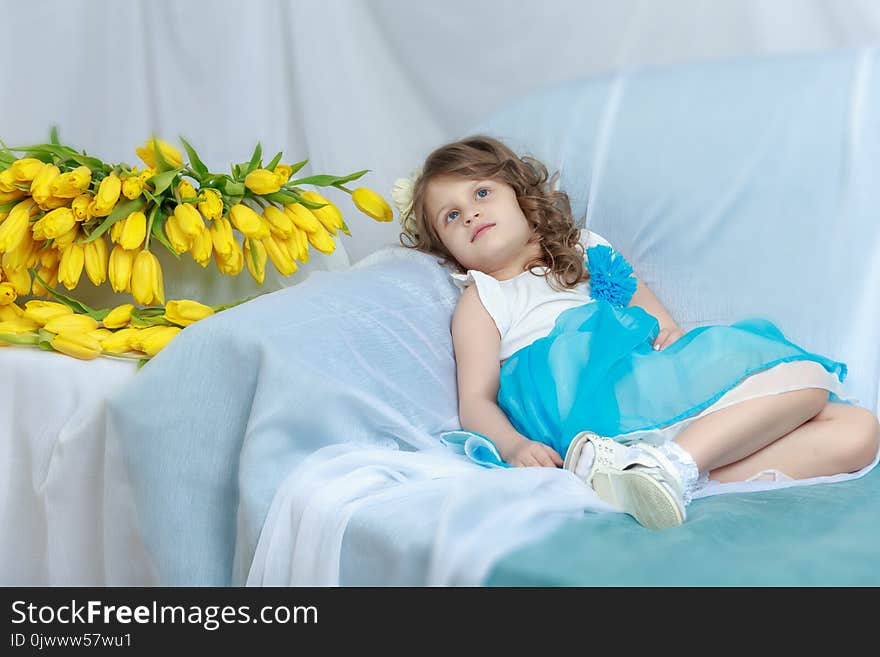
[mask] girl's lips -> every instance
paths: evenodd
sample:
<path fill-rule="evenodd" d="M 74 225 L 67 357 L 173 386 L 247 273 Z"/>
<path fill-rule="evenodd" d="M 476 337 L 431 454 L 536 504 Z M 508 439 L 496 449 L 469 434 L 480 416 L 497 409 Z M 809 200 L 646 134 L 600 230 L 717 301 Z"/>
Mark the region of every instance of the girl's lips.
<path fill-rule="evenodd" d="M 487 224 L 479 228 L 475 234 L 474 235 L 471 241 L 475 241 L 481 234 L 495 225 L 494 223 L 490 223 L 492 224 Z"/>

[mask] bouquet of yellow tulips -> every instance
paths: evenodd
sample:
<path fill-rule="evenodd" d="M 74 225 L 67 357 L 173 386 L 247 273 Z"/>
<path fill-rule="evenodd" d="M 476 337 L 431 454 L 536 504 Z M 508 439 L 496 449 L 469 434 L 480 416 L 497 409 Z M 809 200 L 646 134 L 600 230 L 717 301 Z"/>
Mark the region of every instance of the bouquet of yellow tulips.
<path fill-rule="evenodd" d="M 165 302 L 163 278 L 159 261 L 151 250 L 158 243 L 177 256 L 187 253 L 203 268 L 213 259 L 221 275 L 238 275 L 245 267 L 258 284 L 263 284 L 268 259 L 283 276 L 297 272 L 297 261 L 308 262 L 310 247 L 331 254 L 338 231 L 351 235 L 338 207 L 316 192 L 300 186 L 331 187 L 350 193 L 355 207 L 377 221 L 393 221 L 392 209 L 380 195 L 364 186 L 351 190 L 344 185 L 362 177 L 368 169 L 344 176 L 320 175 L 291 179 L 309 160 L 283 165 L 280 152 L 264 167 L 259 142 L 249 161 L 231 165 L 231 174 L 210 172 L 191 145 L 181 138 L 189 163 L 175 147 L 155 137 L 134 150 L 147 167 L 139 170 L 124 163 L 110 164 L 60 143 L 56 128 L 51 129 L 50 143 L 10 148 L 0 142 L 0 309 L 0 343 L 35 345 L 84 357 L 95 350 L 95 341 L 80 341 L 76 347 L 61 337 L 66 331 L 56 332 L 63 322 L 78 322 L 80 334 L 109 337 L 99 331 L 111 331 L 121 309 L 130 304 L 135 323 L 154 322 L 152 326 L 127 326 L 134 331 L 163 327 L 151 335 L 173 336 L 182 326 L 172 318 L 183 308 L 199 302 L 187 300 Z M 114 293 L 130 293 L 136 303 L 149 307 L 137 311 L 132 303 L 113 309 L 93 310 L 54 289 L 60 284 L 72 291 L 80 282 L 83 270 L 96 287 L 108 279 Z M 148 343 L 128 342 L 126 348 L 150 357 L 160 339 Z M 23 309 L 14 302 L 19 296 L 54 297 L 56 302 L 29 301 Z M 74 316 L 51 324 L 43 307 Z M 96 353 L 112 353 L 118 343 L 112 341 L 109 349 L 98 348 Z"/>
<path fill-rule="evenodd" d="M 111 309 L 96 310 L 50 287 L 50 293 L 61 302 L 29 300 L 22 309 L 15 303 L 0 305 L 0 346 L 13 345 L 32 346 L 86 360 L 95 358 L 100 355 L 138 359 L 142 365 L 170 342 L 183 328 L 238 303 L 212 307 L 187 299 L 170 301 L 164 306 L 138 308 L 133 304 L 123 304 Z"/>

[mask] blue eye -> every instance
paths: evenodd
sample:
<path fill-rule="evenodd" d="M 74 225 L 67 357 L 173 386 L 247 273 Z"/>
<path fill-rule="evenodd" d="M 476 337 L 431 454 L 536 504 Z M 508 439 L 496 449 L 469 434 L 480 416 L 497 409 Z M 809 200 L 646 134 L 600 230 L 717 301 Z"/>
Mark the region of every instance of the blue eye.
<path fill-rule="evenodd" d="M 478 198 L 484 198 L 488 195 L 489 191 L 487 188 L 480 188 L 476 193 Z M 446 216 L 446 222 L 448 223 L 453 214 L 457 214 L 459 211 L 450 211 Z M 481 195 L 481 192 L 486 192 L 486 195 Z M 452 217 L 452 221 L 456 220 Z"/>

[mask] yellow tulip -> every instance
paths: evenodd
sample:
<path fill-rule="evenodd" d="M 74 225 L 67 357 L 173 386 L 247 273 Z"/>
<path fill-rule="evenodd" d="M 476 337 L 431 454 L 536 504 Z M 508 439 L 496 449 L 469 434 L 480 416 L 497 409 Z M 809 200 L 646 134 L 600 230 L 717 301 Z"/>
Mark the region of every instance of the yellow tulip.
<path fill-rule="evenodd" d="M 0 321 L 9 321 L 23 318 L 24 310 L 16 304 L 11 302 L 5 303 L 0 302 Z"/>
<path fill-rule="evenodd" d="M 178 185 L 177 191 L 180 199 L 191 198 L 197 197 L 197 194 L 193 185 L 189 181 L 185 180 L 181 180 Z"/>
<path fill-rule="evenodd" d="M 333 235 L 337 235 L 336 229 L 341 228 L 345 225 L 342 215 L 337 206 L 327 199 L 315 192 L 311 191 L 307 191 L 302 194 L 303 198 L 312 202 L 325 204 L 324 207 L 315 209 L 310 207 L 310 211 L 316 216 L 327 231 Z"/>
<path fill-rule="evenodd" d="M 174 210 L 174 216 L 177 218 L 181 232 L 187 236 L 190 240 L 196 237 L 201 231 L 204 226 L 204 221 L 196 208 L 189 204 L 177 204 Z"/>
<path fill-rule="evenodd" d="M 142 250 L 135 258 L 131 275 L 131 291 L 134 298 L 138 303 L 146 305 L 159 304 L 164 304 L 164 287 L 161 267 L 156 256 L 147 250 Z"/>
<path fill-rule="evenodd" d="M 167 345 L 182 329 L 178 327 L 160 326 L 158 330 L 141 339 L 141 350 L 145 352 L 148 356 L 153 357 Z"/>
<path fill-rule="evenodd" d="M 51 267 L 41 266 L 38 273 L 42 280 L 46 281 L 46 285 L 52 288 L 57 288 L 58 282 L 58 266 L 56 265 Z M 48 290 L 39 280 L 35 278 L 32 284 L 32 295 L 40 297 L 49 297 L 50 294 Z M 51 252 L 56 253 L 53 249 Z"/>
<path fill-rule="evenodd" d="M 45 163 L 35 158 L 22 158 L 13 162 L 9 170 L 12 177 L 19 183 L 31 183 L 43 168 Z"/>
<path fill-rule="evenodd" d="M 226 254 L 221 254 L 215 249 L 214 253 L 216 265 L 221 274 L 228 275 L 238 275 L 241 271 L 244 265 L 244 261 L 242 249 L 234 239 L 231 243 L 230 253 Z"/>
<path fill-rule="evenodd" d="M 119 305 L 114 308 L 106 315 L 102 321 L 103 326 L 110 329 L 114 329 L 123 327 L 129 324 L 134 307 L 131 303 Z"/>
<path fill-rule="evenodd" d="M 25 197 L 26 196 L 26 192 L 22 190 L 14 189 L 8 192 L 0 190 L 0 204 L 4 204 L 12 201 L 16 201 Z M 2 216 L 0 216 L 0 221 L 2 221 Z"/>
<path fill-rule="evenodd" d="M 4 273 L 8 279 L 8 283 L 12 285 L 18 295 L 23 296 L 30 294 L 31 290 L 31 276 L 29 271 L 25 269 L 19 270 L 4 270 Z"/>
<path fill-rule="evenodd" d="M 40 262 L 44 267 L 49 268 L 55 267 L 58 264 L 60 257 L 57 250 L 53 249 L 44 249 L 38 252 Z"/>
<path fill-rule="evenodd" d="M 71 208 L 77 220 L 82 221 L 88 220 L 91 216 L 88 211 L 89 204 L 93 199 L 93 197 L 87 194 L 81 194 L 74 198 L 71 204 Z"/>
<path fill-rule="evenodd" d="M 97 321 L 88 315 L 76 314 L 66 314 L 54 318 L 47 322 L 43 328 L 47 331 L 58 334 L 68 332 L 80 332 L 87 333 L 94 330 L 98 327 Z"/>
<path fill-rule="evenodd" d="M 83 332 L 66 332 L 54 336 L 51 341 L 52 347 L 57 351 L 76 358 L 88 360 L 96 358 L 101 352 L 101 345 L 94 337 L 90 336 Z"/>
<path fill-rule="evenodd" d="M 79 236 L 79 223 L 65 233 L 54 239 L 53 244 L 54 248 L 62 252 L 76 240 Z"/>
<path fill-rule="evenodd" d="M 328 254 L 333 252 L 336 247 L 336 243 L 328 233 L 322 229 L 311 233 L 307 233 L 307 237 L 310 244 L 315 248 L 323 253 Z"/>
<path fill-rule="evenodd" d="M 201 189 L 201 194 L 205 196 L 205 201 L 199 202 L 197 205 L 199 211 L 206 219 L 213 220 L 219 219 L 222 215 L 223 209 L 223 203 L 221 195 L 215 189 Z"/>
<path fill-rule="evenodd" d="M 44 164 L 32 181 L 30 187 L 31 196 L 38 204 L 43 203 L 52 196 L 51 189 L 52 184 L 60 174 L 58 167 L 53 164 Z"/>
<path fill-rule="evenodd" d="M 278 192 L 283 184 L 276 173 L 265 169 L 257 169 L 249 173 L 245 178 L 245 186 L 254 193 L 260 195 L 266 195 Z"/>
<path fill-rule="evenodd" d="M 79 282 L 84 265 L 85 255 L 83 245 L 78 243 L 73 243 L 65 247 L 62 253 L 59 268 L 59 281 L 69 290 L 74 289 Z"/>
<path fill-rule="evenodd" d="M 352 199 L 355 205 L 360 211 L 378 221 L 385 222 L 389 222 L 393 221 L 393 213 L 391 208 L 382 196 L 374 191 L 364 187 L 359 187 L 352 191 Z"/>
<path fill-rule="evenodd" d="M 15 185 L 22 184 L 15 176 L 12 168 L 10 168 L 0 171 L 0 192 L 9 193 L 19 191 Z M 42 164 L 41 162 L 40 168 L 42 168 Z"/>
<path fill-rule="evenodd" d="M 182 299 L 168 301 L 165 309 L 164 318 L 177 325 L 185 327 L 214 314 L 214 309 L 206 305 L 192 300 Z"/>
<path fill-rule="evenodd" d="M 141 329 L 123 329 L 123 331 L 130 331 L 127 338 L 127 342 L 128 348 L 132 350 L 143 351 L 143 341 L 160 330 L 165 327 L 157 325 Z"/>
<path fill-rule="evenodd" d="M 308 241 L 307 234 L 299 228 L 295 228 L 295 232 L 290 237 L 285 240 L 286 247 L 291 256 L 302 262 L 308 262 L 309 257 L 308 252 Z"/>
<path fill-rule="evenodd" d="M 124 292 L 130 290 L 130 282 L 134 260 L 137 253 L 135 250 L 126 250 L 118 245 L 113 248 L 110 255 L 108 269 L 108 275 L 112 288 L 114 292 Z"/>
<path fill-rule="evenodd" d="M 207 226 L 203 225 L 202 230 L 193 240 L 192 244 L 189 250 L 190 254 L 197 263 L 204 268 L 209 264 L 211 258 L 212 248 L 212 239 L 210 231 Z"/>
<path fill-rule="evenodd" d="M 209 228 L 212 240 L 214 250 L 221 255 L 226 256 L 231 255 L 235 241 L 230 220 L 226 217 L 221 217 L 212 221 Z"/>
<path fill-rule="evenodd" d="M 122 195 L 131 200 L 138 198 L 142 194 L 144 183 L 140 177 L 136 175 L 132 175 L 124 180 L 122 183 Z"/>
<path fill-rule="evenodd" d="M 60 207 L 49 212 L 36 222 L 34 223 L 32 228 L 34 236 L 38 239 L 53 239 L 58 237 L 71 230 L 76 223 L 76 218 L 73 211 L 67 207 Z"/>
<path fill-rule="evenodd" d="M 12 283 L 6 282 L 2 282 L 0 285 L 0 306 L 5 306 L 14 303 L 18 295 Z"/>
<path fill-rule="evenodd" d="M 98 328 L 86 333 L 90 336 L 96 339 L 100 343 L 114 334 L 111 330 L 104 328 Z M 102 346 L 102 352 L 103 350 L 103 344 Z"/>
<path fill-rule="evenodd" d="M 51 192 L 54 197 L 66 199 L 71 199 L 77 196 L 88 187 L 91 181 L 92 172 L 87 166 L 80 166 L 73 170 L 59 175 L 53 182 L 51 186 Z"/>
<path fill-rule="evenodd" d="M 3 253 L 1 261 L 4 270 L 16 271 L 29 268 L 35 265 L 38 259 L 36 255 L 37 244 L 28 232 L 24 237 L 16 248 Z"/>
<path fill-rule="evenodd" d="M 109 233 L 110 237 L 111 243 L 118 244 L 120 243 L 121 237 L 125 224 L 127 218 L 123 218 L 114 222 L 110 229 Z"/>
<path fill-rule="evenodd" d="M 184 233 L 180 225 L 180 219 L 176 214 L 172 214 L 165 219 L 164 229 L 166 236 L 177 254 L 183 253 L 189 250 L 193 243 L 193 238 Z"/>
<path fill-rule="evenodd" d="M 244 245 L 244 257 L 245 265 L 255 281 L 260 285 L 264 284 L 265 276 L 265 266 L 267 258 L 267 252 L 265 247 L 262 242 L 246 237 Z"/>
<path fill-rule="evenodd" d="M 157 174 L 157 172 L 154 167 L 150 167 L 137 174 L 142 183 L 145 188 L 153 189 L 153 186 L 149 184 L 149 180 Z"/>
<path fill-rule="evenodd" d="M 115 206 L 120 196 L 122 183 L 119 177 L 115 174 L 111 173 L 101 181 L 95 200 L 95 216 L 108 216 Z"/>
<path fill-rule="evenodd" d="M 292 167 L 283 164 L 279 164 L 275 166 L 274 172 L 281 182 L 283 186 L 289 179 L 292 174 Z"/>
<path fill-rule="evenodd" d="M 0 333 L 14 334 L 18 335 L 38 330 L 40 327 L 37 323 L 22 317 L 15 317 L 15 318 L 0 321 Z M 0 306 L 1 309 L 5 306 Z"/>
<path fill-rule="evenodd" d="M 28 198 L 15 205 L 6 218 L 0 226 L 0 252 L 13 250 L 18 247 L 21 241 L 25 239 L 25 235 L 30 229 L 30 224 L 29 220 L 32 212 L 35 208 L 34 203 Z"/>
<path fill-rule="evenodd" d="M 285 276 L 289 276 L 297 271 L 298 267 L 288 251 L 286 246 L 283 242 L 279 242 L 274 236 L 270 235 L 261 241 L 267 252 L 269 258 L 273 263 L 278 271 Z"/>
<path fill-rule="evenodd" d="M 270 205 L 264 209 L 263 216 L 269 226 L 272 233 L 283 238 L 288 238 L 292 234 L 295 227 L 291 219 L 284 212 L 274 205 Z"/>
<path fill-rule="evenodd" d="M 88 277 L 95 286 L 99 286 L 106 280 L 108 267 L 108 249 L 107 244 L 102 235 L 96 239 L 85 244 L 84 254 L 85 260 L 85 268 Z"/>
<path fill-rule="evenodd" d="M 182 156 L 179 150 L 170 144 L 160 139 L 155 138 L 149 140 L 141 147 L 135 149 L 137 155 L 152 169 L 156 168 L 156 164 L 155 149 L 157 145 L 165 161 L 172 167 L 180 167 L 183 160 Z"/>
<path fill-rule="evenodd" d="M 307 231 L 315 231 L 323 225 L 317 217 L 313 214 L 311 210 L 299 203 L 293 203 L 285 206 L 285 212 L 295 225 L 301 229 Z"/>
<path fill-rule="evenodd" d="M 144 212 L 136 211 L 129 214 L 119 236 L 119 244 L 125 249 L 129 250 L 139 248 L 144 242 L 146 235 L 146 217 Z"/>
<path fill-rule="evenodd" d="M 61 315 L 73 314 L 73 310 L 69 307 L 60 303 L 49 301 L 30 300 L 25 303 L 24 318 L 31 320 L 42 326 L 52 319 Z"/>
<path fill-rule="evenodd" d="M 231 207 L 229 212 L 229 216 L 233 225 L 245 236 L 260 239 L 268 236 L 270 232 L 268 225 L 254 210 L 243 204 L 239 203 Z"/>
<path fill-rule="evenodd" d="M 109 336 L 99 339 L 102 349 L 105 353 L 116 354 L 122 354 L 132 350 L 130 343 L 131 339 L 138 334 L 139 329 L 133 328 L 126 328 L 113 332 Z"/>

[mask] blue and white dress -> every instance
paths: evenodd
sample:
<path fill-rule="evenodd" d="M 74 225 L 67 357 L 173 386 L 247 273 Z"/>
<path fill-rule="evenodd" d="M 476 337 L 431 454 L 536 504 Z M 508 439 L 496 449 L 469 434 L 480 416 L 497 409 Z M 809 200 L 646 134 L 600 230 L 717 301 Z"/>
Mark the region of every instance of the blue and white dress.
<path fill-rule="evenodd" d="M 450 276 L 462 288 L 475 283 L 484 306 L 495 322 L 501 337 L 501 373 L 497 402 L 516 430 L 528 438 L 548 444 L 564 457 L 573 437 L 586 429 L 622 442 L 645 440 L 656 443 L 671 440 L 697 418 L 735 403 L 770 394 L 811 387 L 828 389 L 830 401 L 851 401 L 841 398 L 847 365 L 807 351 L 786 339 L 776 326 L 766 319 L 748 319 L 729 325 L 705 326 L 693 329 L 659 352 L 652 348 L 660 329 L 657 319 L 638 306 L 627 307 L 637 285 L 631 268 L 604 238 L 586 229 L 581 235 L 592 280 L 572 290 L 553 291 L 546 278 L 529 271 L 503 282 L 475 270 Z"/>

